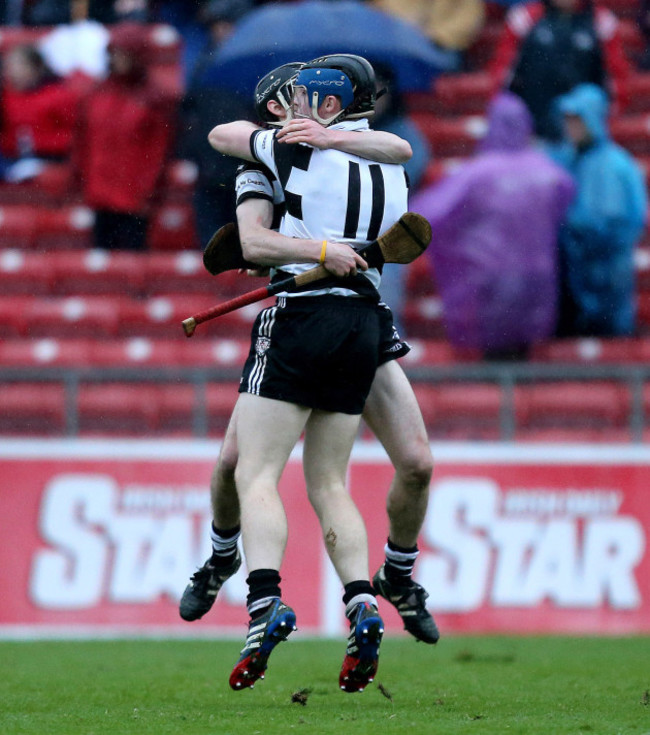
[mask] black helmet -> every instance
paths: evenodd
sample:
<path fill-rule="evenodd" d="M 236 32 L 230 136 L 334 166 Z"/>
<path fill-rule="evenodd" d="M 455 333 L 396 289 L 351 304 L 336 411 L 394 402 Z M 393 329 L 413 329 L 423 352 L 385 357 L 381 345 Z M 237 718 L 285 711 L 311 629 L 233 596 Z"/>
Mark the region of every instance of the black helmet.
<path fill-rule="evenodd" d="M 343 109 L 337 120 L 367 117 L 373 114 L 376 100 L 376 88 L 375 73 L 371 64 L 363 57 L 351 54 L 332 54 L 319 57 L 309 62 L 301 68 L 306 69 L 335 69 L 341 71 L 351 82 L 354 96 L 352 102 Z"/>
<path fill-rule="evenodd" d="M 280 66 L 265 75 L 258 83 L 255 90 L 255 108 L 259 120 L 268 124 L 273 124 L 279 122 L 267 108 L 267 103 L 272 100 L 277 102 L 288 112 L 290 111 L 292 98 L 291 82 L 304 64 L 298 62 L 292 62 Z"/>

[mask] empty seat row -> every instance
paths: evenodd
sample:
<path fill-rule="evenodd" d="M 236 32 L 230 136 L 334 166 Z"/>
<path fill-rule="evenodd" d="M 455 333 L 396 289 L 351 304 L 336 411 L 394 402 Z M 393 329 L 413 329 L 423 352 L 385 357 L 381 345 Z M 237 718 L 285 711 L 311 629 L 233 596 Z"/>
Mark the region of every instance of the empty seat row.
<path fill-rule="evenodd" d="M 504 403 L 506 398 L 500 386 L 489 383 L 463 383 L 448 385 L 415 384 L 414 388 L 423 413 L 431 439 L 457 439 L 496 440 L 503 438 L 504 422 L 512 421 L 513 440 L 539 440 L 566 437 L 575 440 L 630 441 L 631 395 L 628 386 L 612 381 L 593 381 L 563 381 L 541 382 L 514 386 L 511 407 Z M 645 385 L 643 395 L 644 414 L 648 417 L 650 408 L 650 385 Z"/>
<path fill-rule="evenodd" d="M 28 204 L 32 206 L 49 207 L 75 204 L 82 205 L 82 197 L 71 164 L 63 162 L 46 163 L 42 170 L 35 176 L 20 182 L 0 181 L 0 205 Z M 183 159 L 172 159 L 165 165 L 160 186 L 159 200 L 170 204 L 176 202 L 190 202 L 198 176 L 198 168 L 194 162 Z"/>
<path fill-rule="evenodd" d="M 192 384 L 86 383 L 80 385 L 73 404 L 76 412 L 74 426 L 79 433 L 112 435 L 191 434 L 195 426 L 198 407 L 200 402 L 205 413 L 207 432 L 223 436 L 238 395 L 238 382 L 207 385 L 204 393 L 198 393 Z M 65 387 L 62 383 L 18 383 L 14 384 L 0 384 L 0 434 L 56 435 L 65 434 L 71 426 Z"/>
<path fill-rule="evenodd" d="M 246 277 L 233 270 L 214 276 L 210 275 L 203 265 L 200 250 L 183 250 L 175 252 L 144 252 L 108 251 L 97 249 L 49 252 L 42 252 L 7 249 L 0 251 L 0 294 L 6 295 L 115 295 L 146 296 L 165 294 L 237 295 L 259 287 L 259 280 Z"/>
<path fill-rule="evenodd" d="M 69 400 L 75 408 L 74 425 L 81 433 L 126 434 L 191 432 L 204 413 L 208 432 L 223 433 L 237 397 L 238 382 L 208 383 L 204 392 L 189 382 L 143 383 L 80 383 L 76 395 L 68 396 L 63 383 L 0 383 L 0 432 L 15 434 L 63 434 L 70 428 Z M 557 381 L 515 386 L 511 412 L 515 439 L 530 440 L 563 436 L 578 441 L 605 440 L 630 441 L 631 395 L 627 385 L 612 381 L 589 381 Z M 431 439 L 503 439 L 504 393 L 498 384 L 465 382 L 461 384 L 436 384 L 413 383 Z M 650 382 L 643 386 L 643 416 L 650 419 Z"/>
<path fill-rule="evenodd" d="M 92 247 L 92 233 L 94 214 L 92 210 L 80 204 L 73 204 L 61 206 L 48 206 L 24 204 L 4 204 L 0 206 L 0 247 L 21 249 L 60 250 Z M 147 234 L 147 247 L 153 250 L 172 250 L 195 249 L 199 247 L 193 208 L 190 202 L 164 202 L 153 211 Z"/>
<path fill-rule="evenodd" d="M 91 338 L 13 338 L 0 340 L 0 368 L 70 368 L 117 368 L 172 368 L 176 367 L 215 368 L 241 368 L 249 351 L 250 343 L 248 336 L 238 338 L 220 337 L 217 330 L 211 330 L 204 339 L 186 339 L 178 328 L 172 338 L 131 337 L 99 339 Z M 481 358 L 476 352 L 455 350 L 446 340 L 421 340 L 415 339 L 410 341 L 412 351 L 400 361 L 405 368 L 411 368 L 436 365 L 449 366 L 465 362 L 476 362 Z"/>
<path fill-rule="evenodd" d="M 472 155 L 475 151 L 477 143 L 487 132 L 487 119 L 481 114 L 469 115 L 465 114 L 453 117 L 441 116 L 434 110 L 415 109 L 410 112 L 410 116 L 430 143 L 434 154 L 437 158 L 464 157 Z M 650 137 L 648 133 L 650 126 L 650 111 L 614 116 L 610 122 L 610 131 L 614 140 L 635 156 L 650 156 Z"/>
<path fill-rule="evenodd" d="M 224 301 L 209 295 L 189 295 L 185 296 L 160 296 L 145 300 L 116 296 L 65 297 L 61 298 L 16 296 L 0 298 L 0 338 L 32 337 L 103 338 L 121 336 L 142 336 L 171 338 L 184 335 L 181 321 Z M 204 337 L 233 336 L 248 337 L 253 322 L 258 312 L 267 302 L 261 302 L 226 314 L 198 328 L 193 339 L 200 339 Z"/>

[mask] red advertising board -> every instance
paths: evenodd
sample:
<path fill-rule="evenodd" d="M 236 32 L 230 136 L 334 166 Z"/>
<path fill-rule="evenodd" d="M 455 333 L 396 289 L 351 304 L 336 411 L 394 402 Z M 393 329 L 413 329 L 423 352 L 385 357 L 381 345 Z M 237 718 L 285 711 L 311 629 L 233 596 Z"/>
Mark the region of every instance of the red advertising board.
<path fill-rule="evenodd" d="M 429 603 L 442 632 L 567 632 L 613 634 L 650 631 L 650 450 L 630 447 L 550 447 L 435 445 L 436 465 L 427 516 L 421 535 L 416 577 L 430 593 Z M 242 635 L 246 624 L 244 568 L 224 586 L 212 611 L 201 621 L 186 624 L 178 615 L 177 602 L 190 575 L 209 556 L 209 479 L 219 447 L 214 443 L 154 442 L 9 442 L 0 446 L 0 516 L 3 525 L 0 564 L 0 636 L 153 634 L 157 635 Z M 280 485 L 289 520 L 290 535 L 282 576 L 283 597 L 297 610 L 299 629 L 308 634 L 344 634 L 341 588 L 326 557 L 317 522 L 305 496 L 300 457 L 291 459 Z M 363 444 L 354 449 L 349 475 L 350 489 L 367 523 L 372 573 L 381 563 L 387 530 L 384 502 L 393 471 L 380 447 Z M 381 607 L 389 632 L 401 631 L 399 616 L 382 600 Z"/>

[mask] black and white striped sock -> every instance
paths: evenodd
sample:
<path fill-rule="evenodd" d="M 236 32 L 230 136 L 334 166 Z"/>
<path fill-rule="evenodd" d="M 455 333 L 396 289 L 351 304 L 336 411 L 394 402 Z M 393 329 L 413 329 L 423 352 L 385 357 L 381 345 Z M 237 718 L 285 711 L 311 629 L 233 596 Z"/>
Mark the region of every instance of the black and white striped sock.
<path fill-rule="evenodd" d="M 386 577 L 389 581 L 402 586 L 409 584 L 413 570 L 419 551 L 417 546 L 407 548 L 398 546 L 388 539 L 385 548 L 385 566 L 384 568 Z"/>
<path fill-rule="evenodd" d="M 211 559 L 212 563 L 215 567 L 226 567 L 231 566 L 234 561 L 237 551 L 237 546 L 238 540 L 241 534 L 241 530 L 239 525 L 232 529 L 217 529 L 212 522 L 210 532 L 213 551 Z"/>

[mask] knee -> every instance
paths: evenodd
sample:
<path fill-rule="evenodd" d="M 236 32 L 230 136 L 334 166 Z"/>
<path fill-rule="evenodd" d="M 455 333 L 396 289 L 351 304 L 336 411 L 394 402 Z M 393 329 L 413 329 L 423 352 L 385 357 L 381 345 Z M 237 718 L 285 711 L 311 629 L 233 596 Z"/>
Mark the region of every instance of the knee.
<path fill-rule="evenodd" d="M 417 445 L 397 463 L 395 468 L 403 483 L 412 488 L 419 488 L 428 492 L 429 485 L 431 481 L 433 470 L 433 458 L 428 446 L 417 447 Z"/>

